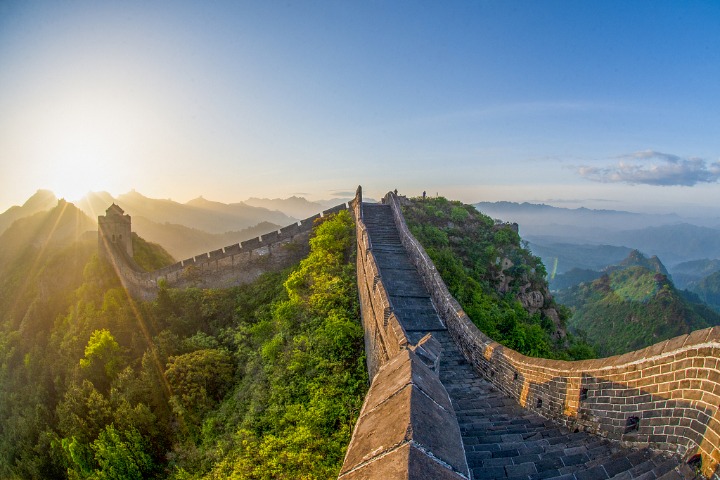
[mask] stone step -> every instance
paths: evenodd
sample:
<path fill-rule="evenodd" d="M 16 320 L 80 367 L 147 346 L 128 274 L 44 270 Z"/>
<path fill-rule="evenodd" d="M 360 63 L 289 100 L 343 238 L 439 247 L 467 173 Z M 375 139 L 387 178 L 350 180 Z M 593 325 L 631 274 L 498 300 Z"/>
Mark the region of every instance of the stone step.
<path fill-rule="evenodd" d="M 388 292 L 393 310 L 406 331 L 410 342 L 414 343 L 430 331 L 443 347 L 439 370 L 440 378 L 448 393 L 457 417 L 468 463 L 474 479 L 579 480 L 603 480 L 613 478 L 619 480 L 652 479 L 675 480 L 692 477 L 686 470 L 678 469 L 678 457 L 666 457 L 646 449 L 632 449 L 585 432 L 574 432 L 519 406 L 516 401 L 499 391 L 492 383 L 481 377 L 465 359 L 440 321 L 428 293 L 400 241 L 389 205 L 363 204 L 364 220 L 382 280 Z"/>

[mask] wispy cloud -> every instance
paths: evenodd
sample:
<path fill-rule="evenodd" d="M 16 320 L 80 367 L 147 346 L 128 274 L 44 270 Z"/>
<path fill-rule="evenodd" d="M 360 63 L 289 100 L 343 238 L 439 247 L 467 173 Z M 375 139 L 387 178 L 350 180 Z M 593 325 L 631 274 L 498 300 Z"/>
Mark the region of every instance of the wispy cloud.
<path fill-rule="evenodd" d="M 714 183 L 720 179 L 720 162 L 709 162 L 705 159 L 694 157 L 690 158 L 651 150 L 646 150 L 616 157 L 617 163 L 605 167 L 587 166 L 575 166 L 576 173 L 583 177 L 593 181 L 605 183 L 613 183 L 642 184 L 658 186 L 693 186 L 699 183 Z"/>
<path fill-rule="evenodd" d="M 345 191 L 339 190 L 341 191 L 332 191 L 331 190 L 330 195 L 338 197 L 355 196 L 356 191 Z"/>

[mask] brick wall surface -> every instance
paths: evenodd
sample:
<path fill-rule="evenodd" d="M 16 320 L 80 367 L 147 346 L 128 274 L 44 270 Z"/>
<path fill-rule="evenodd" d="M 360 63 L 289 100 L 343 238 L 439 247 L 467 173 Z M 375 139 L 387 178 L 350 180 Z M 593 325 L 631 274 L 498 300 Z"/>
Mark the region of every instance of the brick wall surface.
<path fill-rule="evenodd" d="M 357 273 L 359 296 L 364 329 L 368 371 L 371 379 L 375 376 L 382 365 L 400 352 L 408 343 L 407 335 L 392 311 L 389 297 L 381 278 L 375 257 L 372 251 L 370 239 L 366 228 L 362 220 L 361 207 L 361 192 L 354 202 L 353 209 L 356 220 L 357 242 Z"/>
<path fill-rule="evenodd" d="M 345 203 L 274 232 L 207 253 L 203 253 L 161 269 L 151 272 L 142 271 L 128 255 L 111 246 L 105 247 L 124 285 L 135 298 L 150 300 L 156 297 L 159 283 L 164 281 L 169 287 L 178 288 L 198 287 L 203 288 L 224 288 L 252 282 L 265 272 L 281 270 L 304 258 L 309 251 L 309 239 L 315 219 L 351 208 Z M 102 246 L 107 243 L 99 239 Z"/>
<path fill-rule="evenodd" d="M 419 272 L 445 325 L 465 357 L 478 372 L 521 405 L 570 427 L 582 429 L 631 444 L 676 452 L 688 457 L 697 453 L 702 455 L 702 471 L 708 477 L 714 474 L 720 461 L 720 327 L 701 330 L 665 341 L 638 351 L 608 358 L 571 362 L 527 357 L 500 345 L 479 331 L 449 292 L 426 253 L 407 228 L 396 196 L 390 193 L 382 200 L 392 206 L 401 239 Z"/>
<path fill-rule="evenodd" d="M 470 476 L 456 416 L 447 393 L 440 380 L 438 372 L 442 346 L 428 334 L 416 345 L 409 344 L 407 335 L 393 310 L 389 295 L 383 282 L 362 213 L 362 190 L 358 187 L 355 200 L 351 202 L 356 223 L 357 241 L 357 277 L 368 367 L 371 384 L 353 433 L 339 477 L 342 480 L 366 479 L 370 478 L 409 479 L 468 480 Z"/>

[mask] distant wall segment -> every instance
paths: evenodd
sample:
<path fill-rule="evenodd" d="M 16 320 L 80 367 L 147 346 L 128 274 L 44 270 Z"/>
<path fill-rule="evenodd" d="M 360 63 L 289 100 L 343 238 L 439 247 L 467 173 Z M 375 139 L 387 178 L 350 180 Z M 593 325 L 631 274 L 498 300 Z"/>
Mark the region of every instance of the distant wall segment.
<path fill-rule="evenodd" d="M 428 290 L 443 321 L 465 357 L 478 372 L 521 405 L 569 427 L 588 431 L 626 443 L 679 453 L 687 458 L 700 455 L 702 459 L 702 473 L 709 478 L 717 472 L 720 461 L 720 327 L 701 330 L 665 341 L 644 349 L 609 358 L 571 362 L 527 357 L 492 340 L 477 328 L 450 293 L 424 249 L 407 228 L 397 196 L 389 192 L 382 201 L 391 205 L 401 239 Z"/>
<path fill-rule="evenodd" d="M 252 282 L 265 272 L 282 270 L 301 260 L 309 253 L 309 239 L 315 220 L 340 211 L 350 209 L 349 204 L 341 204 L 308 218 L 275 231 L 232 245 L 186 259 L 164 268 L 150 272 L 143 271 L 132 259 L 125 250 L 103 235 L 104 229 L 98 231 L 101 253 L 112 262 L 126 289 L 136 298 L 149 300 L 157 297 L 158 285 L 164 281 L 168 287 L 177 288 L 197 287 L 202 288 L 225 288 Z"/>

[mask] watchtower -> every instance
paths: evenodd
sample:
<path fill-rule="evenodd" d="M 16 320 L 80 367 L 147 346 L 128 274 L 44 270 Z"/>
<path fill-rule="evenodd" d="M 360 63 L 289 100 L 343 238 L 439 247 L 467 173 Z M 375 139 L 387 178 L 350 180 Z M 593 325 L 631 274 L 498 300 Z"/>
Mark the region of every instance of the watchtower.
<path fill-rule="evenodd" d="M 132 259 L 133 253 L 131 231 L 131 217 L 125 213 L 119 206 L 114 203 L 106 210 L 106 216 L 98 216 L 98 239 L 99 251 L 101 255 L 110 256 L 108 249 L 113 248 L 120 249 L 128 254 Z"/>

